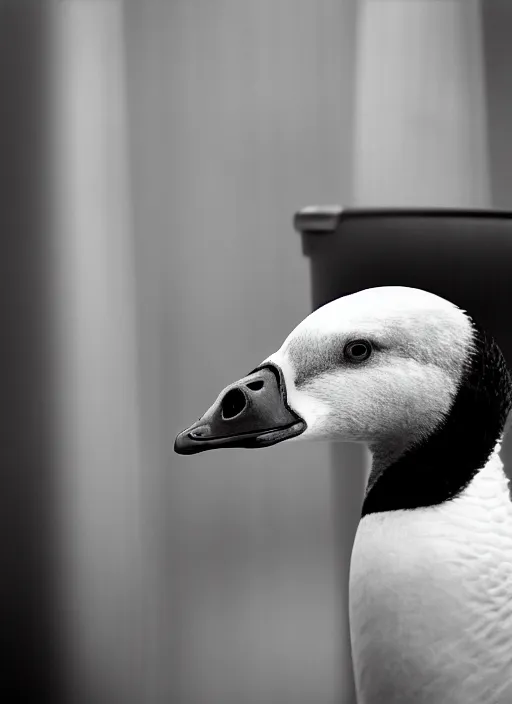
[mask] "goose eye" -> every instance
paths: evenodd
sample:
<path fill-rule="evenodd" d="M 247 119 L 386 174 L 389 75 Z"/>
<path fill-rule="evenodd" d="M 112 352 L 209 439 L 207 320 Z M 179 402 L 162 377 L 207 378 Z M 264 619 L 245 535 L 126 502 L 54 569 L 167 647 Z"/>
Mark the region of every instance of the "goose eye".
<path fill-rule="evenodd" d="M 372 346 L 370 342 L 366 340 L 355 340 L 348 343 L 347 344 L 344 349 L 344 355 L 346 359 L 352 362 L 362 362 L 369 358 L 372 352 Z"/>

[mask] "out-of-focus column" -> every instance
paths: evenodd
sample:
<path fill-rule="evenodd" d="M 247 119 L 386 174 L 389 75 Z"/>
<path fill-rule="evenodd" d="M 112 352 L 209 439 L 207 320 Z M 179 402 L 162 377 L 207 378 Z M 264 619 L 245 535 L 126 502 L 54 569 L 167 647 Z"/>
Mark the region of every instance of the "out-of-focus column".
<path fill-rule="evenodd" d="M 433 2 L 429 0 L 385 0 L 364 0 L 359 6 L 358 50 L 356 91 L 355 184 L 354 198 L 357 205 L 485 206 L 489 204 L 489 183 L 487 155 L 486 117 L 480 4 L 477 0 Z"/>
<path fill-rule="evenodd" d="M 509 136 L 512 123 L 512 72 L 509 68 L 512 64 L 512 45 L 510 41 L 510 34 L 512 26 L 512 4 L 507 0 L 486 0 L 482 5 L 483 40 L 485 63 L 485 74 L 489 152 L 489 164 L 492 199 L 493 206 L 499 208 L 512 208 L 512 141 Z"/>
<path fill-rule="evenodd" d="M 119 702 L 139 704 L 147 700 L 143 688 L 142 655 L 145 647 L 142 620 L 142 577 L 139 523 L 139 463 L 134 290 L 126 137 L 126 109 L 124 97 L 123 7 L 119 0 L 101 2 L 73 1 L 54 4 L 54 135 L 55 181 L 56 270 L 55 301 L 58 326 L 57 363 L 60 402 L 61 504 L 62 599 L 70 702 Z"/>
<path fill-rule="evenodd" d="M 50 368 L 50 256 L 47 202 L 47 182 L 49 161 L 47 107 L 49 93 L 47 4 L 3 0 L 0 4 L 0 223 L 1 336 L 0 351 L 1 384 L 0 501 L 0 701 L 16 704 L 22 701 L 59 702 L 57 655 L 58 628 L 56 623 L 57 603 L 55 588 L 55 481 L 51 437 L 52 396 Z"/>
<path fill-rule="evenodd" d="M 174 438 L 189 418 L 207 408 L 223 386 L 267 357 L 310 310 L 308 265 L 291 225 L 292 214 L 304 203 L 349 201 L 352 83 L 355 0 L 258 0 L 179 0 L 145 3 L 135 0 L 126 3 L 128 97 L 133 164 L 133 197 L 136 238 L 144 472 L 144 525 L 151 533 L 148 548 L 152 629 L 150 666 L 151 704 L 226 704 L 349 704 L 352 700 L 344 602 L 337 578 L 346 554 L 339 549 L 338 513 L 331 510 L 329 447 L 320 443 L 284 443 L 264 451 L 225 450 L 184 458 L 173 453 Z"/>

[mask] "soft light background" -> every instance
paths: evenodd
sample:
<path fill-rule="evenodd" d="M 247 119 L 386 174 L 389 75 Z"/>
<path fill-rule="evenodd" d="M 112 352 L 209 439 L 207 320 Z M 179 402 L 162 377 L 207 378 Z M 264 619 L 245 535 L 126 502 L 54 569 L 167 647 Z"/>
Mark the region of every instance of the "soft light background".
<path fill-rule="evenodd" d="M 201 414 L 224 386 L 260 363 L 310 310 L 308 265 L 291 225 L 293 212 L 307 204 L 511 206 L 512 48 L 512 5 L 506 0 L 414 0 L 79 0 L 19 2 L 0 2 L 1 82 L 4 107 L 1 117 L 2 226 L 8 239 L 9 284 L 18 314 L 7 329 L 6 368 L 18 405 L 16 414 L 6 391 L 6 417 L 14 424 L 4 500 L 5 592 L 1 602 L 10 657 L 7 682 L 30 699 L 90 704 L 285 704 L 354 702 L 346 619 L 346 578 L 363 485 L 364 459 L 359 448 L 298 444 L 254 452 L 235 450 L 185 458 L 172 454 L 175 434 Z"/>

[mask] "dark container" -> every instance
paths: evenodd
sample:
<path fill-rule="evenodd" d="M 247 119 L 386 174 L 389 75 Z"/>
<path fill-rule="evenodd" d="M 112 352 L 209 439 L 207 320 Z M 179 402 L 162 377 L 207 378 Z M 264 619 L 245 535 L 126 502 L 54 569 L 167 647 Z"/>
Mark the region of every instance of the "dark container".
<path fill-rule="evenodd" d="M 349 209 L 320 207 L 303 209 L 295 215 L 294 226 L 302 235 L 304 253 L 310 258 L 313 307 L 318 307 L 336 298 L 366 288 L 390 285 L 397 285 L 424 289 L 449 300 L 466 310 L 496 339 L 512 368 L 512 212 L 488 210 L 432 209 Z M 508 473 L 512 477 L 512 442 L 509 434 L 501 455 Z"/>

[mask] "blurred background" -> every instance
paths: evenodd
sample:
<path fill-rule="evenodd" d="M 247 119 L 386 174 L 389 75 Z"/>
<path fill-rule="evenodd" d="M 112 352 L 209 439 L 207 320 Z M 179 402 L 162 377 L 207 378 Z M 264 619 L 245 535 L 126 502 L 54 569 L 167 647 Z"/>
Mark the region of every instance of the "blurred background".
<path fill-rule="evenodd" d="M 293 212 L 308 204 L 512 207 L 512 43 L 512 4 L 506 0 L 125 0 L 0 0 L 0 182 L 6 312 L 3 345 L 3 451 L 1 611 L 4 654 L 0 690 L 12 701 L 129 704 L 329 704 L 354 702 L 346 617 L 348 563 L 363 490 L 360 447 L 350 447 L 336 467 L 326 444 L 290 444 L 253 452 L 238 449 L 183 458 L 172 453 L 175 435 L 204 412 L 223 387 L 259 364 L 311 310 L 308 263 L 292 225 Z"/>

